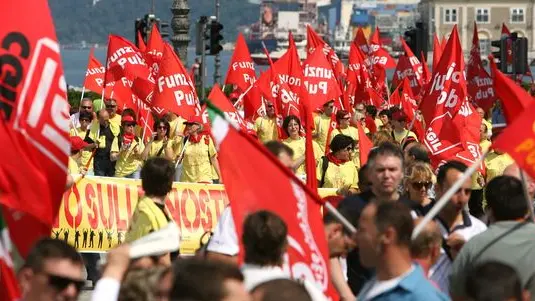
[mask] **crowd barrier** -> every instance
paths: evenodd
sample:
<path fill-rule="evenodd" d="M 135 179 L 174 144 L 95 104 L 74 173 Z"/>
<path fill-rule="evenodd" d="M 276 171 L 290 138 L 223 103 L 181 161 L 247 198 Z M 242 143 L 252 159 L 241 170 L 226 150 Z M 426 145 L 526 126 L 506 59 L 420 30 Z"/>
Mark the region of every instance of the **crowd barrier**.
<path fill-rule="evenodd" d="M 129 227 L 129 220 L 135 209 L 141 184 L 141 180 L 86 176 L 64 194 L 58 217 L 53 228 L 52 237 L 65 240 L 81 252 L 105 252 L 124 241 L 125 234 Z M 196 184 L 175 182 L 171 192 L 166 199 L 165 204 L 181 231 L 181 254 L 191 255 L 198 249 L 202 235 L 214 229 L 220 215 L 228 201 L 223 185 L 209 184 Z M 319 193 L 322 197 L 335 194 L 336 189 L 320 189 Z"/>

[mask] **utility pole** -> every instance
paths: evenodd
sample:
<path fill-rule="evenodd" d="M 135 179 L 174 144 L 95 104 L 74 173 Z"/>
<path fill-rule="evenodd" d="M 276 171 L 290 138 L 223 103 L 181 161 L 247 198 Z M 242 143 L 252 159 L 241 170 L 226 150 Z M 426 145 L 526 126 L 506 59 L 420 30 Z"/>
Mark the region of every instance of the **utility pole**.
<path fill-rule="evenodd" d="M 207 35 L 208 19 L 206 16 L 201 16 L 197 23 L 197 29 L 196 50 L 196 54 L 201 55 L 200 76 L 200 94 L 199 96 L 201 101 L 204 101 L 205 97 L 205 91 L 204 86 L 205 88 L 206 72 L 206 50 L 207 48 L 206 41 L 208 37 Z"/>
<path fill-rule="evenodd" d="M 215 56 L 214 63 L 214 84 L 219 83 L 220 79 L 220 55 L 218 52 Z M 220 0 L 215 0 L 215 18 L 219 23 L 220 15 Z"/>

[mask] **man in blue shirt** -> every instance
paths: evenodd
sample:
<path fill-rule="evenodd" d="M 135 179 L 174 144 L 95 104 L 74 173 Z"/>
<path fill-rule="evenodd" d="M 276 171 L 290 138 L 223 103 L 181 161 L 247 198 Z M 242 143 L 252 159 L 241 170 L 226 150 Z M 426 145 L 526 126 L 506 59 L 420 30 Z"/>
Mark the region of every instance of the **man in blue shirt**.
<path fill-rule="evenodd" d="M 359 230 L 357 234 L 357 239 L 360 250 L 359 254 L 361 263 L 368 268 L 375 268 L 375 274 L 363 287 L 357 299 L 361 301 L 368 300 L 378 301 L 389 300 L 423 300 L 428 301 L 449 300 L 447 296 L 438 291 L 426 278 L 420 267 L 412 262 L 410 251 L 411 237 L 413 229 L 413 220 L 409 209 L 406 205 L 399 202 L 372 202 L 367 205 L 359 219 Z"/>

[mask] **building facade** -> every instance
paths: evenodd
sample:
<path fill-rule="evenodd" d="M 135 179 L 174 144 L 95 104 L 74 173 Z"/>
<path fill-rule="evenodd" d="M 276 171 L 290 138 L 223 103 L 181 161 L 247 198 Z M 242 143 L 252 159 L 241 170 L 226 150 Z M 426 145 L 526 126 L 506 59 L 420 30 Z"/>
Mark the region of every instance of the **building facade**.
<path fill-rule="evenodd" d="M 440 40 L 440 38 L 449 36 L 454 25 L 457 25 L 463 50 L 466 52 L 470 51 L 474 26 L 474 22 L 477 22 L 478 34 L 482 55 L 486 55 L 492 52 L 490 41 L 500 39 L 501 33 L 502 23 L 506 25 L 511 32 L 517 32 L 519 37 L 528 37 L 528 51 L 534 52 L 535 31 L 533 28 L 533 23 L 535 19 L 535 0 L 524 1 L 520 0 L 513 0 L 512 2 L 491 0 L 467 0 L 463 1 L 455 0 L 422 0 L 419 5 L 419 11 L 423 22 L 427 23 L 430 35 L 429 41 L 433 42 L 433 36 L 436 32 Z"/>

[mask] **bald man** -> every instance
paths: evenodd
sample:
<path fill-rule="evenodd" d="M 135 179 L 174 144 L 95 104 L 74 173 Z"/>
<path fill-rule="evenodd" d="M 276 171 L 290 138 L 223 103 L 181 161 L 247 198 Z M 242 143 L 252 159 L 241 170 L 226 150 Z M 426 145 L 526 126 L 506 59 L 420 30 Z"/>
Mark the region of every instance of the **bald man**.
<path fill-rule="evenodd" d="M 425 275 L 428 275 L 431 267 L 437 262 L 440 257 L 440 253 L 442 245 L 442 235 L 436 221 L 430 221 L 416 238 L 412 240 L 410 248 L 412 259 L 422 267 Z M 414 220 L 415 226 L 422 222 L 423 218 L 418 218 Z"/>
<path fill-rule="evenodd" d="M 521 180 L 520 171 L 521 171 L 517 164 L 513 163 L 505 168 L 504 173 L 503 175 L 508 176 L 514 177 L 520 180 Z M 535 181 L 528 175 L 524 172 L 524 174 L 527 184 L 528 193 L 530 196 L 533 201 L 535 198 Z"/>

